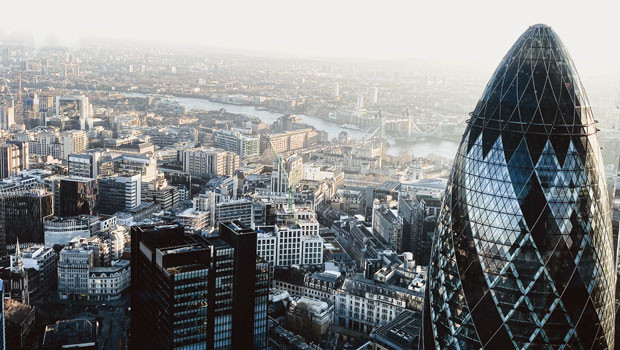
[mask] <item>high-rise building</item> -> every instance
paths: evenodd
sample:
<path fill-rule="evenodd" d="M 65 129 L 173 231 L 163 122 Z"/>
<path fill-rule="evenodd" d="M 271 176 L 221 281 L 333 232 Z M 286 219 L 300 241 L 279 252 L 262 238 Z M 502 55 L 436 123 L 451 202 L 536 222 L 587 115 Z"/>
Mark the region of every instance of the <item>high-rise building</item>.
<path fill-rule="evenodd" d="M 571 58 L 556 33 L 547 25 L 536 25 L 529 28 L 511 48 L 496 70 L 471 116 L 456 157 L 439 217 L 432 250 L 423 327 L 425 349 L 565 348 L 608 349 L 614 347 L 614 298 L 616 278 L 609 203 L 607 196 L 601 150 L 590 105 Z"/>
<path fill-rule="evenodd" d="M 133 251 L 131 265 L 131 297 L 132 301 L 131 320 L 131 347 L 139 349 L 171 349 L 180 347 L 202 349 L 266 349 L 267 343 L 268 266 L 264 261 L 257 259 L 255 250 L 256 232 L 231 223 L 220 227 L 220 236 L 207 238 L 199 235 L 186 235 L 181 225 L 139 226 L 133 227 L 131 242 Z"/>
<path fill-rule="evenodd" d="M 23 243 L 44 243 L 44 221 L 53 215 L 53 195 L 43 188 L 26 189 L 13 191 L 0 195 L 0 231 L 2 236 L 0 242 L 0 252 L 6 252 L 7 245 L 15 245 L 18 239 Z"/>
<path fill-rule="evenodd" d="M 15 141 L 7 141 L 6 143 L 0 144 L 0 178 L 4 179 L 5 178 L 16 175 L 21 171 L 28 169 L 29 165 L 29 148 L 27 142 Z"/>
<path fill-rule="evenodd" d="M 141 204 L 141 175 L 136 174 L 134 175 L 125 175 L 102 178 L 98 180 L 99 188 L 99 211 L 104 214 L 113 214 L 119 211 L 129 210 L 135 208 Z"/>
<path fill-rule="evenodd" d="M 260 156 L 260 138 L 257 136 L 251 136 L 245 135 L 237 131 L 223 130 L 214 130 L 213 137 L 214 145 L 219 148 L 236 153 L 242 159 L 246 159 L 252 157 Z"/>
<path fill-rule="evenodd" d="M 86 132 L 82 130 L 73 130 L 62 133 L 62 145 L 63 159 L 68 160 L 69 155 L 76 153 L 80 153 L 85 151 L 88 145 L 88 137 Z"/>
<path fill-rule="evenodd" d="M 230 176 L 240 166 L 239 155 L 232 152 L 214 148 L 205 148 L 201 149 L 190 149 L 182 151 L 182 156 L 183 170 L 193 176 L 201 177 L 217 175 L 225 175 Z"/>
<path fill-rule="evenodd" d="M 3 130 L 8 130 L 14 123 L 15 125 L 15 114 L 14 105 L 11 101 L 11 104 L 0 104 L 0 128 Z"/>

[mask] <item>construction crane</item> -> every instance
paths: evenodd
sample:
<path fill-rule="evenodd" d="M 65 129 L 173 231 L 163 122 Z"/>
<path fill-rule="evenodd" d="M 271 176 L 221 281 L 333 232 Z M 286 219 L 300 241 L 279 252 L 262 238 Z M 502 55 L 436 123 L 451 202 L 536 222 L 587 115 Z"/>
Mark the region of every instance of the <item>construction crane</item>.
<path fill-rule="evenodd" d="M 276 151 L 272 142 L 271 138 L 267 135 L 267 141 L 268 141 L 275 158 L 277 160 L 281 173 L 282 171 L 287 180 L 287 196 L 288 210 L 293 212 L 294 206 L 294 199 L 293 190 L 291 182 L 290 175 L 286 170 L 282 158 Z"/>

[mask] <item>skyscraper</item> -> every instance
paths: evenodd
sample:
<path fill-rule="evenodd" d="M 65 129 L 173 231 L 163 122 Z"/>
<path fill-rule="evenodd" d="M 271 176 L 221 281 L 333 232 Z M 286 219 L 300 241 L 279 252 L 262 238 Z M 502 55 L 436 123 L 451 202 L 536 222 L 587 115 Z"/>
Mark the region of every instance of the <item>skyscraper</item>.
<path fill-rule="evenodd" d="M 147 226 L 132 227 L 132 251 L 137 253 L 132 255 L 131 298 L 132 302 L 131 329 L 131 349 L 174 349 L 178 348 L 195 349 L 265 349 L 267 340 L 268 263 L 256 259 L 256 232 L 242 227 L 238 224 L 227 224 L 220 227 L 221 236 L 208 238 L 198 235 L 186 235 L 181 225 Z"/>
<path fill-rule="evenodd" d="M 568 52 L 554 31 L 546 25 L 536 25 L 529 28 L 507 53 L 489 82 L 469 121 L 456 157 L 440 214 L 433 245 L 424 318 L 424 344 L 426 349 L 562 348 L 607 349 L 613 347 L 615 273 L 609 201 L 607 197 L 601 151 L 590 105 Z"/>

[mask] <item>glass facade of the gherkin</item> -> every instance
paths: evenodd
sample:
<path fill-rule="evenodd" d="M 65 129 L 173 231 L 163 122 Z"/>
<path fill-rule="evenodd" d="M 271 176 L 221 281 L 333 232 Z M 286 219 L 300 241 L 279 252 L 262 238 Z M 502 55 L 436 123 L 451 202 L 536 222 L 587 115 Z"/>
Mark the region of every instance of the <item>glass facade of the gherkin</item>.
<path fill-rule="evenodd" d="M 597 131 L 588 100 L 568 52 L 554 31 L 546 25 L 534 25 L 523 34 L 505 56 L 489 82 L 469 121 L 457 155 L 445 195 L 433 244 L 425 311 L 424 344 L 425 349 L 614 349 L 614 309 L 615 275 L 610 210 Z"/>

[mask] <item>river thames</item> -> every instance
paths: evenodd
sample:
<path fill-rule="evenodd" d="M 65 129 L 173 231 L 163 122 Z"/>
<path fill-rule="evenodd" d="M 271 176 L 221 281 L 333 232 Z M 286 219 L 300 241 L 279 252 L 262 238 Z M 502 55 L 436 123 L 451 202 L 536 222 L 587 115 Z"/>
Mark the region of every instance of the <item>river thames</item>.
<path fill-rule="evenodd" d="M 416 140 L 414 139 L 410 142 L 391 142 L 389 148 L 386 153 L 392 156 L 405 156 L 409 155 L 425 157 L 431 155 L 439 156 L 451 160 L 454 158 L 458 146 L 458 142 L 438 139 L 430 139 Z M 170 97 L 170 100 L 175 101 L 189 110 L 193 109 L 198 110 L 208 110 L 206 111 L 225 109 L 230 113 L 239 114 L 244 114 L 260 118 L 264 123 L 271 124 L 284 114 L 260 109 L 254 106 L 246 106 L 221 103 L 199 98 L 179 97 Z M 327 133 L 330 139 L 336 138 L 341 131 L 347 131 L 352 138 L 362 139 L 368 134 L 362 131 L 342 128 L 341 123 L 331 121 L 316 117 L 301 114 L 297 114 L 305 123 Z M 138 93 L 126 93 L 127 97 L 146 96 Z"/>

